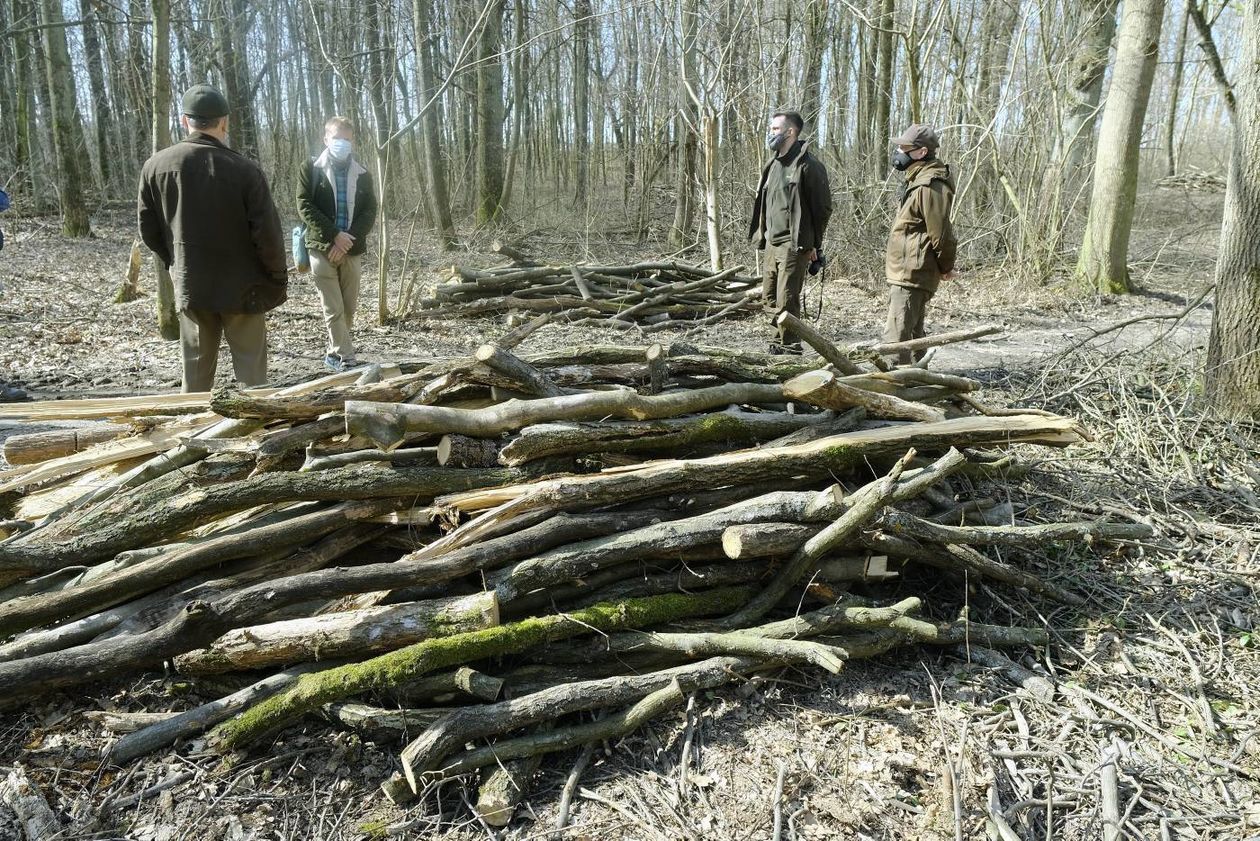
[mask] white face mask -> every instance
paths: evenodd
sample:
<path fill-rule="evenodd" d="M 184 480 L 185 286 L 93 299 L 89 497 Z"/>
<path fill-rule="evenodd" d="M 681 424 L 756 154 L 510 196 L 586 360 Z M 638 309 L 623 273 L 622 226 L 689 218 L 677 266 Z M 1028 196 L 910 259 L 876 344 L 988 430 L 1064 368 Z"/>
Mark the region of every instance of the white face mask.
<path fill-rule="evenodd" d="M 327 146 L 330 153 L 337 161 L 344 161 L 350 157 L 352 150 L 352 141 L 339 138 L 335 138 L 327 141 Z"/>

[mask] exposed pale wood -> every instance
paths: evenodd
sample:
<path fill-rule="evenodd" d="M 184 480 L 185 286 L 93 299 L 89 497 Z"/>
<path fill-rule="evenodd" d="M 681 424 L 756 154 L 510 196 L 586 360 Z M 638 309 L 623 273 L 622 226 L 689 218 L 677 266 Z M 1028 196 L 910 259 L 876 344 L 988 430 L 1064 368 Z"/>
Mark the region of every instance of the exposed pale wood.
<path fill-rule="evenodd" d="M 543 756 L 541 752 L 534 755 L 499 763 L 486 775 L 479 788 L 474 810 L 486 824 L 492 827 L 502 827 L 510 823 L 516 807 L 526 796 L 531 779 L 541 763 Z"/>
<path fill-rule="evenodd" d="M 851 346 L 855 350 L 861 350 L 883 355 L 903 350 L 919 350 L 951 343 L 956 343 L 1004 332 L 1004 326 L 996 324 L 990 324 L 962 330 L 939 333 L 917 339 L 892 343 L 861 343 Z"/>
<path fill-rule="evenodd" d="M 442 708 L 404 709 L 388 709 L 356 703 L 337 703 L 326 705 L 321 711 L 325 718 L 365 737 L 379 741 L 387 740 L 394 741 L 405 738 L 412 738 L 449 711 Z"/>
<path fill-rule="evenodd" d="M 10 436 L 4 440 L 3 451 L 4 459 L 11 465 L 33 464 L 78 453 L 92 445 L 116 439 L 132 432 L 132 427 L 120 424 L 95 424 L 91 426 Z"/>
<path fill-rule="evenodd" d="M 342 411 L 347 400 L 395 402 L 408 400 L 420 386 L 421 375 L 406 375 L 384 381 L 360 385 L 356 384 L 304 394 L 287 396 L 271 395 L 264 396 L 232 388 L 220 388 L 211 393 L 210 408 L 223 417 L 268 420 L 280 419 L 293 420 L 312 420 L 326 414 Z"/>
<path fill-rule="evenodd" d="M 180 714 L 173 712 L 128 712 L 103 710 L 88 710 L 83 713 L 84 717 L 110 732 L 120 734 L 132 733 L 173 718 Z"/>
<path fill-rule="evenodd" d="M 530 394 L 542 397 L 556 397 L 567 393 L 566 389 L 559 387 L 544 374 L 509 351 L 494 344 L 483 344 L 475 351 L 474 356 L 476 361 L 490 368 L 502 376 L 518 390 Z"/>
<path fill-rule="evenodd" d="M 784 396 L 824 408 L 840 410 L 861 406 L 871 417 L 914 420 L 930 423 L 945 420 L 945 413 L 938 409 L 890 395 L 881 394 L 854 387 L 842 382 L 830 371 L 821 370 L 802 374 L 783 384 Z"/>
<path fill-rule="evenodd" d="M 730 559 L 766 558 L 790 556 L 807 540 L 820 530 L 820 526 L 795 523 L 759 522 L 729 526 L 724 530 L 721 540 L 723 551 Z"/>
<path fill-rule="evenodd" d="M 644 354 L 648 371 L 648 382 L 644 390 L 644 394 L 651 395 L 662 393 L 669 379 L 669 373 L 667 357 L 663 346 L 659 344 L 653 344 L 648 347 Z"/>
<path fill-rule="evenodd" d="M 22 765 L 18 763 L 9 768 L 6 777 L 0 781 L 0 802 L 7 806 L 16 819 L 20 830 L 19 838 L 28 841 L 51 841 L 61 836 L 61 828 L 56 816 L 39 788 L 30 778 Z"/>

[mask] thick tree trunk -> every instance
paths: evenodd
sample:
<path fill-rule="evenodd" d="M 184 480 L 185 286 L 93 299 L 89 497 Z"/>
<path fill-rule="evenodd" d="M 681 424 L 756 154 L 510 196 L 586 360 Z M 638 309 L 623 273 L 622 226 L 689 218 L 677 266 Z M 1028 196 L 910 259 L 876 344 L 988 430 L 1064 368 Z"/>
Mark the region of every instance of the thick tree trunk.
<path fill-rule="evenodd" d="M 503 131 L 504 124 L 502 38 L 505 7 L 505 0 L 491 0 L 487 7 L 486 21 L 479 41 L 476 77 L 476 112 L 477 134 L 476 152 L 477 198 L 477 221 L 482 224 L 497 219 L 501 212 L 500 202 L 504 192 L 504 154 Z"/>
<path fill-rule="evenodd" d="M 440 247 L 444 250 L 454 247 L 456 237 L 449 197 L 449 189 L 440 133 L 444 118 L 441 98 L 437 96 L 437 89 L 433 41 L 432 0 L 413 0 L 413 16 L 416 51 L 415 69 L 416 77 L 416 92 L 420 108 L 424 109 L 420 122 L 425 170 L 425 180 Z"/>
<path fill-rule="evenodd" d="M 1117 53 L 1099 135 L 1089 212 L 1076 271 L 1078 280 L 1087 287 L 1104 294 L 1122 294 L 1130 291 L 1127 257 L 1136 197 L 1142 130 L 1158 55 L 1165 0 L 1126 0 L 1118 40 Z"/>
<path fill-rule="evenodd" d="M 1216 297 L 1205 374 L 1205 390 L 1208 401 L 1221 413 L 1260 419 L 1260 307 L 1260 89 L 1260 11 L 1251 3 L 1244 7 L 1243 61 L 1239 63 L 1233 147 L 1216 272 Z"/>

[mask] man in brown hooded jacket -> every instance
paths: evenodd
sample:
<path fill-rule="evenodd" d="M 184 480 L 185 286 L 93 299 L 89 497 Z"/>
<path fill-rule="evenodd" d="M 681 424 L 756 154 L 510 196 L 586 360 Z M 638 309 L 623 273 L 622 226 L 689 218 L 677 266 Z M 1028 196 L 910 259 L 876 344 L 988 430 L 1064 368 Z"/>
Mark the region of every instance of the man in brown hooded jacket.
<path fill-rule="evenodd" d="M 821 162 L 810 153 L 808 143 L 798 139 L 804 127 L 803 118 L 797 112 L 785 111 L 772 115 L 766 144 L 776 155 L 763 169 L 752 213 L 749 235 L 756 249 L 763 249 L 763 298 L 768 302 L 773 300 L 776 310 L 786 310 L 798 318 L 801 313 L 801 295 L 807 271 L 820 254 L 826 228 L 832 212 L 832 202 L 827 171 Z M 782 326 L 772 352 L 801 353 L 800 339 Z"/>
<path fill-rule="evenodd" d="M 890 286 L 888 318 L 883 338 L 886 343 L 907 341 L 925 336 L 924 319 L 927 305 L 942 280 L 953 277 L 957 244 L 950 219 L 954 190 L 950 168 L 935 157 L 940 141 L 931 125 L 913 124 L 895 141 L 897 148 L 892 157 L 892 167 L 905 172 L 905 180 L 899 191 L 899 203 L 886 248 L 886 279 Z M 909 364 L 922 357 L 923 352 L 899 351 L 896 362 Z"/>
<path fill-rule="evenodd" d="M 196 85 L 183 96 L 181 122 L 189 136 L 149 158 L 142 167 L 138 199 L 138 222 L 141 239 L 171 273 L 179 316 L 184 392 L 208 391 L 213 385 L 221 337 L 226 336 L 237 381 L 246 386 L 264 385 L 267 380 L 267 349 L 265 313 L 287 300 L 287 255 L 278 215 L 265 176 L 256 163 L 227 147 L 228 103 L 220 92 L 207 85 Z"/>

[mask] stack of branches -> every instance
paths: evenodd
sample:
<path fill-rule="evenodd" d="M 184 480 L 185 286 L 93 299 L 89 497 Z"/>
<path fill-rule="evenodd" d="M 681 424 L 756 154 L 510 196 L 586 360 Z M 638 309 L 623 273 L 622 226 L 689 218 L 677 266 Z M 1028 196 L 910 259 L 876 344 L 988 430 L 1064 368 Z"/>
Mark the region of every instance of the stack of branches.
<path fill-rule="evenodd" d="M 399 772 L 382 784 L 390 800 L 406 802 L 452 776 L 482 772 L 478 809 L 488 822 L 506 822 L 542 755 L 618 736 L 678 705 L 691 693 L 785 665 L 811 665 L 830 672 L 905 644 L 970 644 L 972 652 L 1044 644 L 1047 630 L 925 618 L 925 593 L 882 599 L 879 582 L 925 566 L 939 576 L 982 577 L 1059 602 L 1080 604 L 1074 592 L 976 548 L 996 545 L 1007 559 L 1057 541 L 1105 542 L 1145 537 L 1150 527 L 1136 524 L 1015 522 L 1010 506 L 970 490 L 1021 474 L 1010 444 L 1067 446 L 1085 438 L 1075 422 L 1043 411 L 992 409 L 974 397 L 975 381 L 915 367 L 886 372 L 816 339 L 829 364 L 696 347 L 592 347 L 518 357 L 506 341 L 482 347 L 471 360 L 439 360 L 334 377 L 264 395 L 219 390 L 209 400 L 211 414 L 148 423 L 145 430 L 41 463 L 44 471 L 0 478 L 23 486 L 0 546 L 0 707 L 164 664 L 192 676 L 235 676 L 230 694 L 184 712 L 109 715 L 111 727 L 134 730 L 111 744 L 104 761 L 120 765 L 214 727 L 209 743 L 223 753 L 241 750 L 309 715 L 403 745 Z"/>
<path fill-rule="evenodd" d="M 558 320 L 653 331 L 679 325 L 698 326 L 754 311 L 760 306 L 760 280 L 743 274 L 744 266 L 716 272 L 705 268 L 672 261 L 645 262 L 612 266 L 584 265 L 541 265 L 498 243 L 494 249 L 514 257 L 512 263 L 484 269 L 453 265 L 447 281 L 435 287 L 433 297 L 421 299 L 417 318 L 490 315 L 510 311 L 548 314 Z"/>
<path fill-rule="evenodd" d="M 1160 188 L 1186 190 L 1202 192 L 1224 192 L 1227 185 L 1226 178 L 1218 173 L 1210 173 L 1193 167 L 1189 167 L 1175 174 L 1162 177 L 1156 181 L 1156 186 Z"/>

